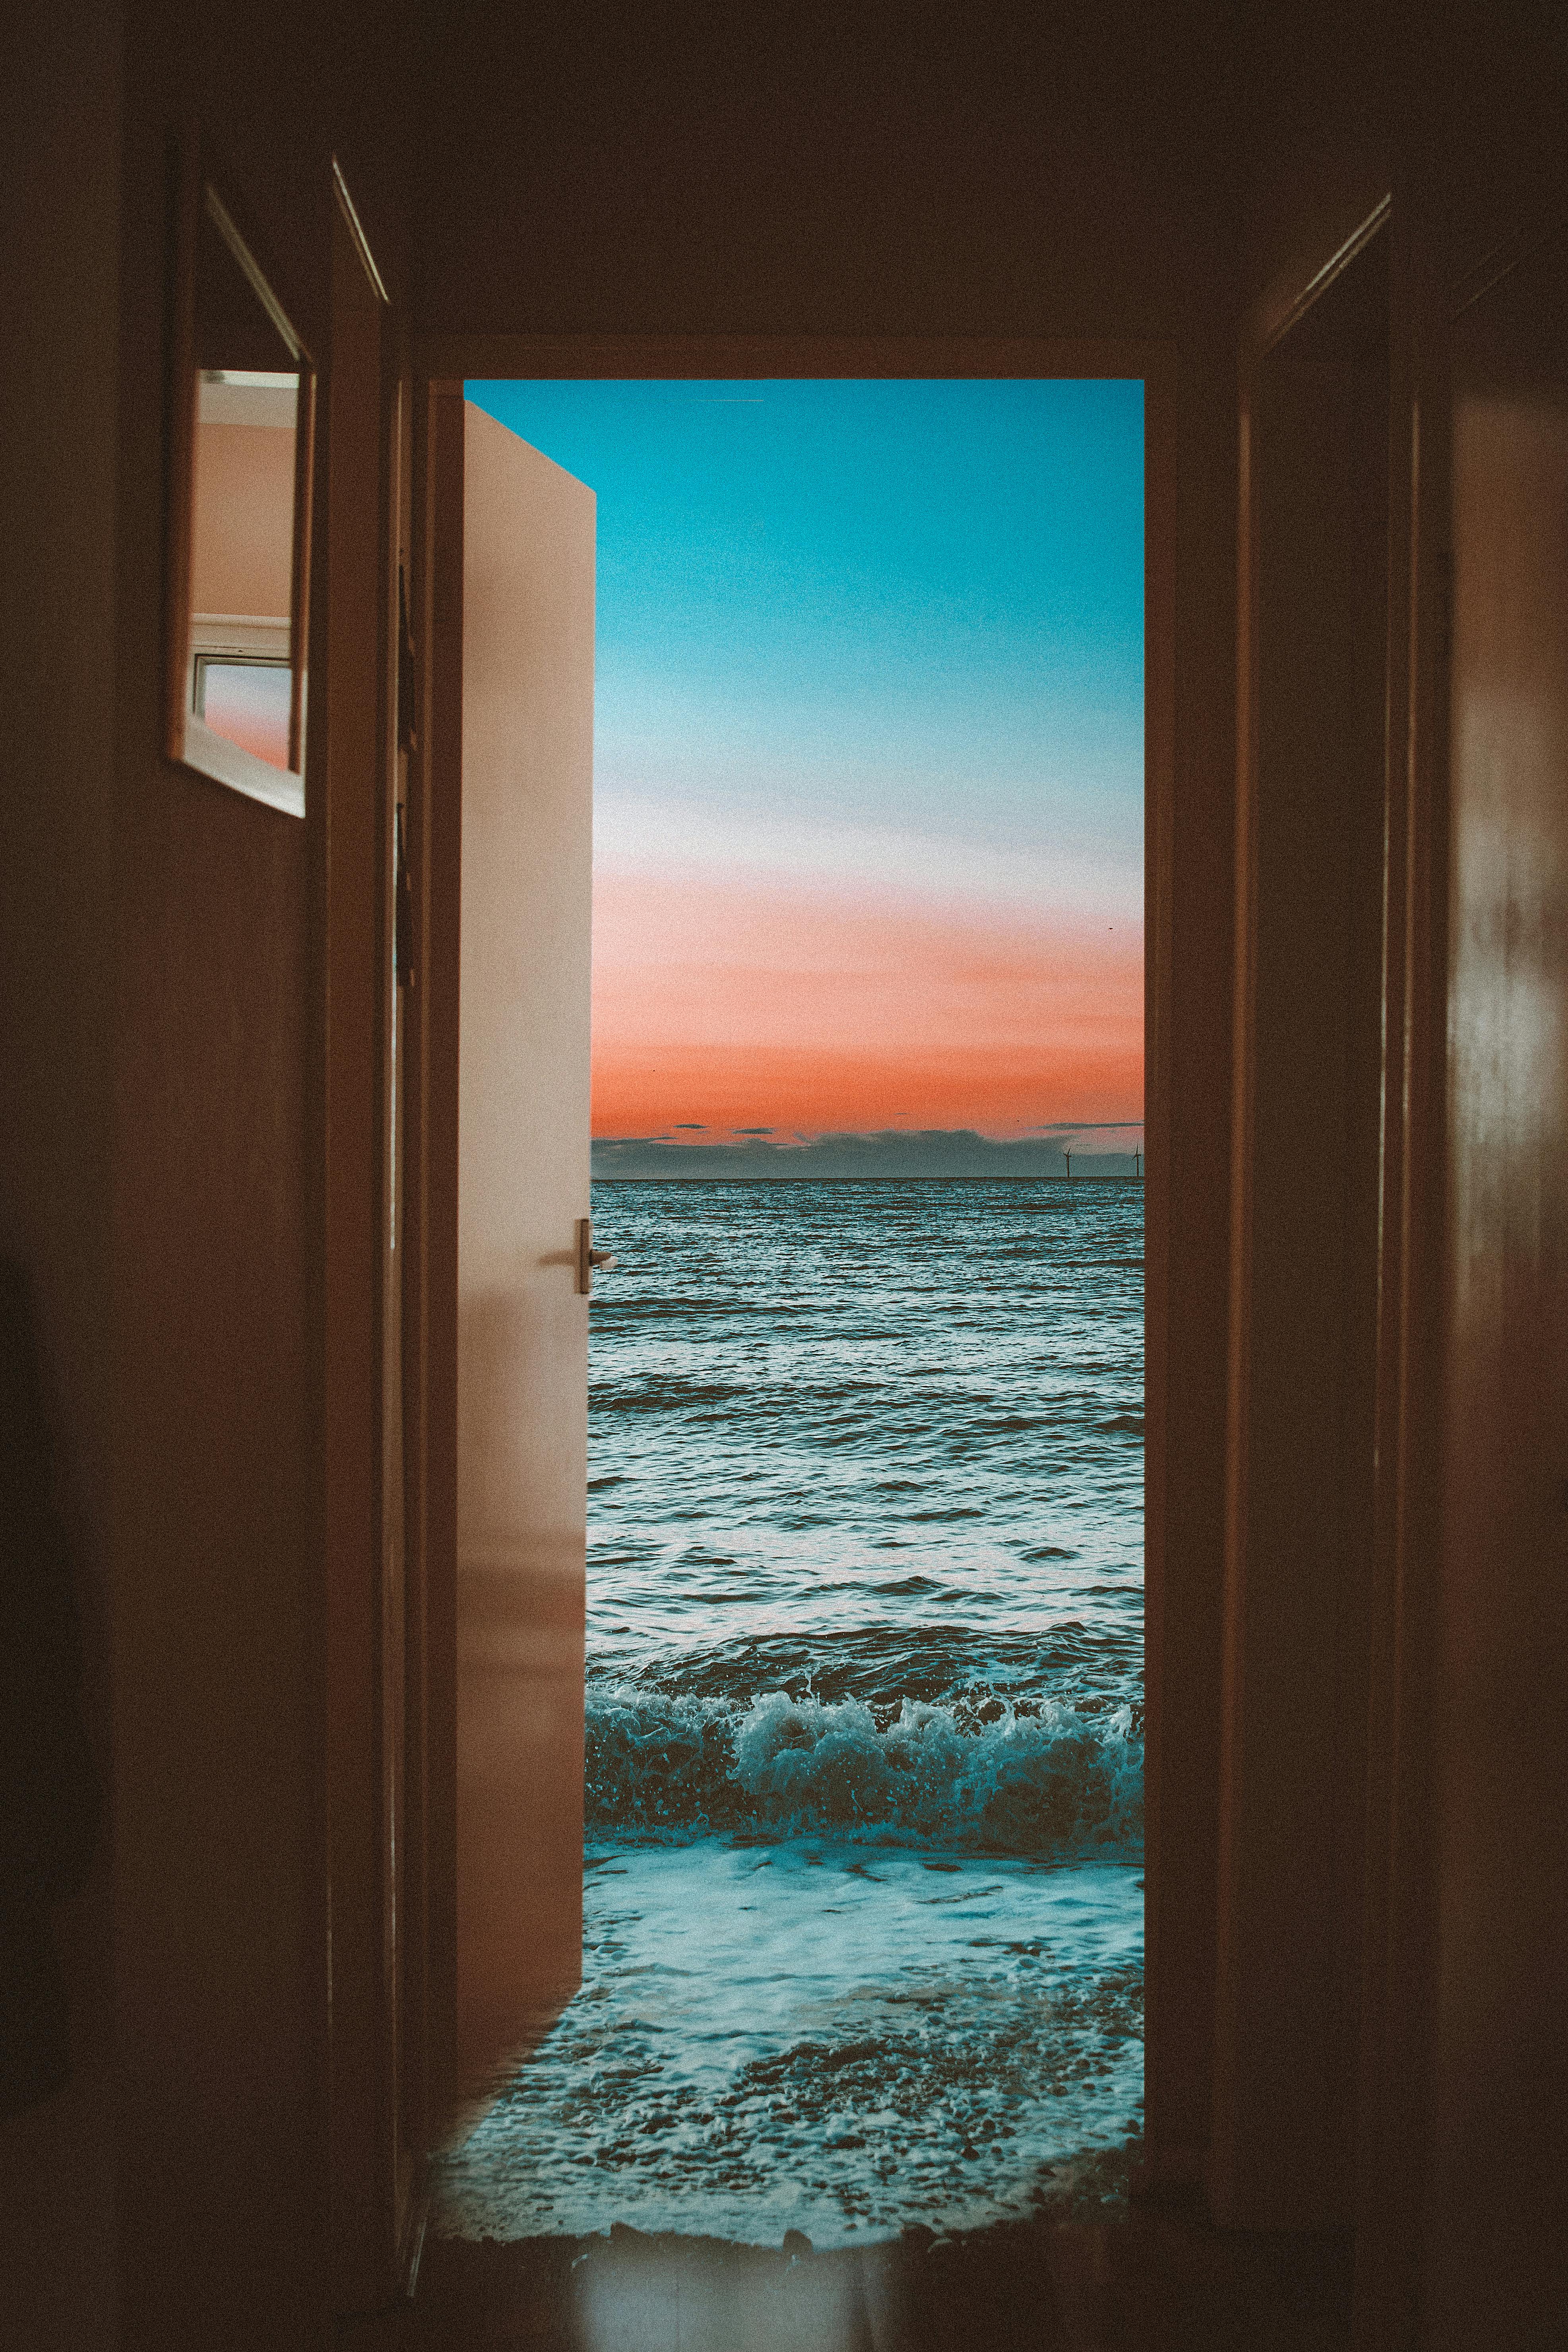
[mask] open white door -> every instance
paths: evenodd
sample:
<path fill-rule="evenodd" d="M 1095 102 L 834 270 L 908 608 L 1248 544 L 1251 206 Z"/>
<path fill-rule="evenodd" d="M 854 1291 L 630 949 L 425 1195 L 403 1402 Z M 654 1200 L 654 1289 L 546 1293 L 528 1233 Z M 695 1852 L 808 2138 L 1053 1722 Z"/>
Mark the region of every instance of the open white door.
<path fill-rule="evenodd" d="M 581 1970 L 587 1301 L 578 1286 L 577 1223 L 589 1213 L 592 740 L 595 503 L 593 492 L 471 404 L 462 412 L 462 684 L 458 1136 L 456 1614 L 456 2093 L 470 2117 L 500 2089 L 512 2063 L 578 1985 Z"/>

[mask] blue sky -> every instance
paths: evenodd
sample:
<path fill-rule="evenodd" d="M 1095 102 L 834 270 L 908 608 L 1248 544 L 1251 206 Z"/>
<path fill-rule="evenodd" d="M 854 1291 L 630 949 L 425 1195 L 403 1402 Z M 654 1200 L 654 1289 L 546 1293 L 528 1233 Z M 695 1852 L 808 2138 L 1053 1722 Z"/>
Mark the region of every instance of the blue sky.
<path fill-rule="evenodd" d="M 468 395 L 598 493 L 597 782 L 602 805 L 626 793 L 666 793 L 727 812 L 847 816 L 1007 846 L 1069 840 L 1141 856 L 1142 809 L 1142 384 L 1137 381 L 529 383 L 470 384 Z"/>

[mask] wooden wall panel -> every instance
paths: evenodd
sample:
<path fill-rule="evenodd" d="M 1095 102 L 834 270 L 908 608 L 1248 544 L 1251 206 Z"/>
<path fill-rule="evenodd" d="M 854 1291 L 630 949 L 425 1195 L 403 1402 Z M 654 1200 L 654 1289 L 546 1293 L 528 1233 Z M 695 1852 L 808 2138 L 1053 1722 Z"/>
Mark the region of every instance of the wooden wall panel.
<path fill-rule="evenodd" d="M 114 1801 L 120 2323 L 125 2346 L 310 2346 L 328 2331 L 329 1923 L 326 1763 L 324 842 L 319 793 L 304 825 L 168 765 L 159 727 L 170 141 L 193 121 L 213 139 L 262 233 L 284 299 L 314 352 L 330 350 L 333 139 L 378 154 L 390 145 L 403 9 L 295 7 L 261 21 L 173 0 L 132 0 L 126 23 L 115 507 L 118 635 L 114 808 L 113 1542 Z M 318 531 L 310 772 L 328 772 L 331 691 L 326 523 Z M 378 172 L 372 230 L 396 280 L 398 236 Z"/>
<path fill-rule="evenodd" d="M 1568 1906 L 1568 1773 L 1563 1769 L 1568 1641 L 1568 1451 L 1562 1404 L 1568 1376 L 1568 252 L 1560 233 L 1529 254 L 1458 317 L 1453 341 L 1450 968 L 1448 1003 L 1447 1391 L 1437 1687 L 1436 1998 L 1424 2342 L 1443 2352 L 1489 2339 L 1544 2352 L 1568 2323 L 1568 2242 L 1560 2147 L 1568 2072 L 1563 2011 Z"/>

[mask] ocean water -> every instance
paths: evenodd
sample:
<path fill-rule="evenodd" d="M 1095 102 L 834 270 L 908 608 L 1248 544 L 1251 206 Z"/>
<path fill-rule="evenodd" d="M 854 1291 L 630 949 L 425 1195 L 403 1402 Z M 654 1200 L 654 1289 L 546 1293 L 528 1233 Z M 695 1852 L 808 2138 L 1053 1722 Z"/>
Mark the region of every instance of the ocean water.
<path fill-rule="evenodd" d="M 920 2224 L 949 2230 L 1025 2214 L 1140 2131 L 1142 2084 L 1142 1191 L 1128 1183 L 668 1181 L 596 1185 L 595 1233 L 619 1261 L 596 1286 L 591 1336 L 585 1908 L 584 1988 L 444 2176 L 445 2228 L 505 2238 L 637 2226 L 773 2243 L 791 2227 L 826 2245 Z"/>

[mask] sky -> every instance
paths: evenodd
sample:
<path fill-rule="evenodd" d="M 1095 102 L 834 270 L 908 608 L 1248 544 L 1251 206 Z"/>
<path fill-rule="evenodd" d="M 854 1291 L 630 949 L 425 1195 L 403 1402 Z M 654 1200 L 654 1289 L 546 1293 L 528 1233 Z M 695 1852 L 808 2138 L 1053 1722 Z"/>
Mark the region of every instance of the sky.
<path fill-rule="evenodd" d="M 1002 1142 L 1141 1117 L 1142 1102 L 1143 521 L 1141 382 L 845 381 L 470 383 L 468 395 L 597 493 L 594 1075 L 595 1139 L 695 1145 L 965 1130 Z"/>

